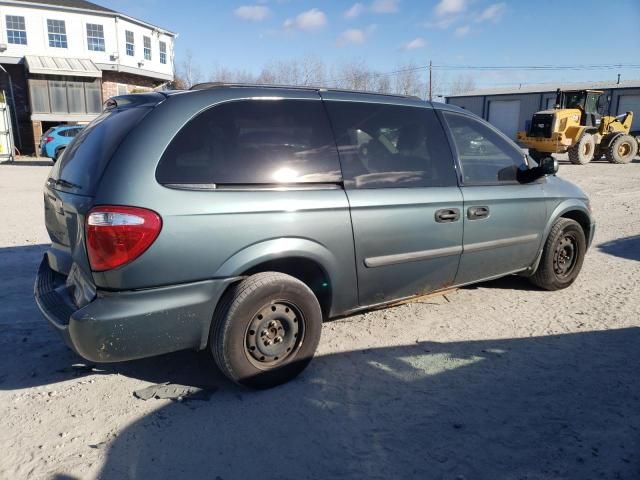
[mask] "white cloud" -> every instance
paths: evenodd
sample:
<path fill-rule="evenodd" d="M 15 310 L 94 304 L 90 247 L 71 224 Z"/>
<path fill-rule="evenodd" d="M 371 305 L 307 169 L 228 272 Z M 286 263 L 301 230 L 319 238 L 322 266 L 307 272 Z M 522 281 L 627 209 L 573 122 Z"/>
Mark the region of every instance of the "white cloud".
<path fill-rule="evenodd" d="M 366 34 L 363 30 L 359 29 L 349 29 L 341 33 L 336 42 L 337 46 L 342 47 L 352 44 L 363 44 L 366 40 Z"/>
<path fill-rule="evenodd" d="M 339 35 L 336 41 L 336 45 L 339 47 L 344 47 L 350 45 L 357 45 L 364 44 L 369 38 L 377 29 L 377 24 L 372 24 L 363 29 L 350 29 L 346 30 Z"/>
<path fill-rule="evenodd" d="M 350 7 L 344 14 L 345 19 L 346 18 L 355 18 L 361 15 L 365 10 L 365 6 L 361 3 L 356 3 Z"/>
<path fill-rule="evenodd" d="M 307 31 L 319 30 L 327 24 L 327 18 L 324 12 L 316 8 L 314 8 L 300 14 L 293 19 L 287 19 L 283 25 L 285 29 L 297 29 Z"/>
<path fill-rule="evenodd" d="M 465 10 L 467 6 L 467 0 L 442 0 L 434 7 L 435 14 L 440 17 L 453 14 L 457 14 Z"/>
<path fill-rule="evenodd" d="M 266 19 L 270 15 L 270 11 L 268 7 L 261 5 L 255 5 L 251 6 L 241 6 L 234 10 L 234 15 L 244 20 L 258 22 Z"/>
<path fill-rule="evenodd" d="M 506 7 L 506 3 L 496 3 L 489 6 L 484 10 L 476 17 L 475 21 L 478 22 L 490 21 L 495 23 L 499 21 L 505 13 Z"/>
<path fill-rule="evenodd" d="M 378 13 L 393 13 L 397 12 L 399 8 L 398 9 L 399 0 L 374 0 L 370 7 L 373 12 Z"/>
<path fill-rule="evenodd" d="M 469 34 L 471 30 L 469 26 L 468 25 L 464 25 L 457 28 L 456 28 L 454 32 L 455 36 L 459 37 L 463 37 Z"/>
<path fill-rule="evenodd" d="M 402 48 L 405 50 L 411 50 L 420 49 L 426 47 L 427 43 L 423 38 L 419 37 L 416 38 L 404 44 Z"/>

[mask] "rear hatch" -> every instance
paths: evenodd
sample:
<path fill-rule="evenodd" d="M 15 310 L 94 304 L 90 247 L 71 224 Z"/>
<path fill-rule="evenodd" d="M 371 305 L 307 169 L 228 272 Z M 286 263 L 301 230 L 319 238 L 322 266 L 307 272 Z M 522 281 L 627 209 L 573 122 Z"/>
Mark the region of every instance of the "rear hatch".
<path fill-rule="evenodd" d="M 164 99 L 164 95 L 155 93 L 120 97 L 109 100 L 107 109 L 96 119 L 79 133 L 69 145 L 60 161 L 54 165 L 47 180 L 44 191 L 45 224 L 52 242 L 52 246 L 47 253 L 49 266 L 56 272 L 67 277 L 66 285 L 77 307 L 82 307 L 92 300 L 95 295 L 95 289 L 85 247 L 85 231 L 84 227 L 86 214 L 94 205 L 93 199 L 101 177 L 111 158 L 124 139 L 154 106 Z"/>

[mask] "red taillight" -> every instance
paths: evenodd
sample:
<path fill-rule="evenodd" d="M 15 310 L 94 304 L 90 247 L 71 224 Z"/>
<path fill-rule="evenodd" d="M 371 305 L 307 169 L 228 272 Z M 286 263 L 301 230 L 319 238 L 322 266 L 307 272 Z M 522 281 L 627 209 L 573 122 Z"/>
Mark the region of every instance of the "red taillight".
<path fill-rule="evenodd" d="M 136 207 L 118 206 L 100 206 L 94 208 L 89 212 L 86 222 L 86 239 L 89 262 L 93 271 L 105 271 L 124 265 L 134 260 L 150 247 L 159 234 L 162 226 L 161 216 L 150 210 Z"/>
<path fill-rule="evenodd" d="M 48 143 L 54 140 L 54 137 L 50 136 L 47 136 L 45 143 Z"/>

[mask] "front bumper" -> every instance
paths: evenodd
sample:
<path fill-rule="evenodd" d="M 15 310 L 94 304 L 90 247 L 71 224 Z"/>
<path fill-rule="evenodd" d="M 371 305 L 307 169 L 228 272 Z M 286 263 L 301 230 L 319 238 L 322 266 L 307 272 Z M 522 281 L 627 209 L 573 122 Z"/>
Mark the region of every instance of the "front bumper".
<path fill-rule="evenodd" d="M 46 254 L 40 266 L 35 285 L 34 292 L 37 305 L 44 316 L 65 341 L 69 347 L 86 359 L 93 362 L 117 362 L 153 356 L 185 349 L 202 349 L 206 347 L 212 318 L 217 303 L 229 284 L 235 282 L 236 278 L 215 279 L 192 283 L 132 291 L 115 292 L 99 291 L 93 301 L 80 309 L 75 306 L 66 283 L 67 278 L 51 269 Z"/>
<path fill-rule="evenodd" d="M 531 137 L 526 134 L 526 132 L 518 132 L 517 137 L 517 142 L 530 149 L 545 153 L 565 153 L 572 143 L 571 139 L 563 136 L 562 134 L 554 133 L 551 138 L 537 137 Z"/>

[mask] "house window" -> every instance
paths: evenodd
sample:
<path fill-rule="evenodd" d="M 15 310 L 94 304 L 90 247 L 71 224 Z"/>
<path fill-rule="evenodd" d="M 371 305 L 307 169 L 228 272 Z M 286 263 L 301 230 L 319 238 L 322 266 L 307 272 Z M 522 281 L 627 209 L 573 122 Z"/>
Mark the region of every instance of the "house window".
<path fill-rule="evenodd" d="M 166 42 L 159 42 L 160 59 L 160 63 L 162 64 L 166 64 L 167 62 L 167 55 Z"/>
<path fill-rule="evenodd" d="M 125 31 L 126 51 L 126 55 L 130 56 L 134 56 L 135 52 L 134 35 L 132 31 Z"/>
<path fill-rule="evenodd" d="M 8 43 L 26 45 L 27 43 L 27 38 L 25 24 L 25 20 L 23 16 L 17 16 L 7 15 L 6 18 L 7 35 Z"/>
<path fill-rule="evenodd" d="M 97 24 L 90 24 L 86 24 L 87 38 L 87 43 L 89 51 L 98 51 L 105 52 L 105 47 L 104 34 L 103 25 Z"/>
<path fill-rule="evenodd" d="M 51 113 L 83 115 L 88 114 L 99 114 L 102 110 L 102 92 L 100 79 L 94 79 L 70 77 L 45 78 L 41 76 L 38 78 L 32 78 L 28 80 L 31 103 L 31 109 L 33 113 Z"/>
<path fill-rule="evenodd" d="M 151 38 L 144 35 L 143 39 L 144 59 L 147 60 L 151 60 Z"/>
<path fill-rule="evenodd" d="M 48 19 L 47 22 L 48 34 L 49 46 L 56 48 L 68 48 L 65 21 L 61 20 L 52 20 Z"/>

